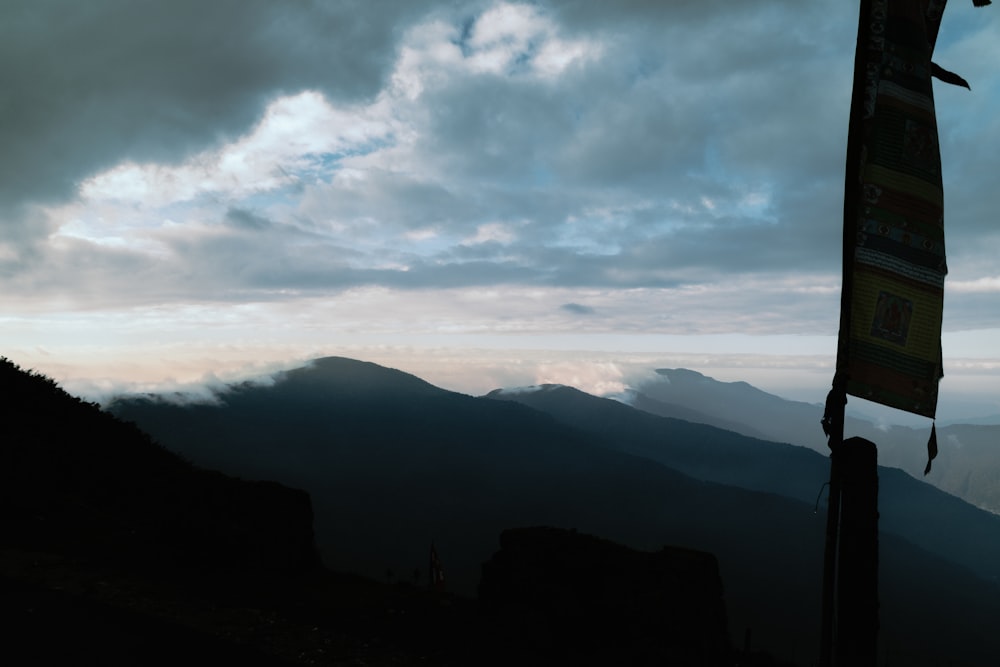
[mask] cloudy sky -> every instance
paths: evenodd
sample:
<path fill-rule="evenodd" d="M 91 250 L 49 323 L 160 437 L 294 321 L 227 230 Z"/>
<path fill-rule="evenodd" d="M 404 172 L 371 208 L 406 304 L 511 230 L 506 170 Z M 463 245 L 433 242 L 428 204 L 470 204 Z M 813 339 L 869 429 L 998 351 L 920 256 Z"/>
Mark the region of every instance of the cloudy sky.
<path fill-rule="evenodd" d="M 476 394 L 501 385 L 559 381 L 611 392 L 639 368 L 684 365 L 723 379 L 743 379 L 800 400 L 820 400 L 831 381 L 838 313 L 843 169 L 857 9 L 842 0 L 541 0 L 533 2 L 430 0 L 247 1 L 6 0 L 0 7 L 0 354 L 93 396 L 117 387 L 144 388 L 227 378 L 289 366 L 318 355 L 339 354 L 394 365 L 449 388 Z M 973 91 L 936 84 L 945 176 L 949 276 L 946 288 L 944 406 L 972 392 L 1000 413 L 1000 180 L 995 166 L 1000 137 L 1000 11 L 954 0 L 946 12 L 935 60 L 969 80 Z"/>

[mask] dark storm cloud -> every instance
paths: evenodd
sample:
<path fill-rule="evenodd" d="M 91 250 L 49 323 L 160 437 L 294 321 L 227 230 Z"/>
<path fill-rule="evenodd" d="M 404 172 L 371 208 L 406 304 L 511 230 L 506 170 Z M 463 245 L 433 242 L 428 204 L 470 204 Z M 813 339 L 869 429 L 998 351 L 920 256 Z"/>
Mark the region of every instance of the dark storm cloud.
<path fill-rule="evenodd" d="M 148 294 L 202 295 L 236 300 L 280 290 L 332 290 L 362 285 L 425 289 L 504 284 L 578 288 L 658 288 L 725 283 L 732 276 L 839 276 L 844 155 L 856 14 L 835 0 L 657 1 L 446 4 L 442 2 L 107 2 L 84 3 L 4 3 L 0 33 L 0 73 L 12 82 L 0 110 L 0 207 L 65 200 L 83 179 L 128 159 L 168 165 L 246 134 L 277 95 L 319 89 L 349 138 L 352 124 L 377 127 L 320 154 L 294 158 L 288 172 L 275 155 L 260 153 L 261 173 L 294 173 L 293 183 L 225 193 L 222 176 L 206 192 L 222 204 L 209 212 L 165 214 L 152 203 L 143 225 L 151 229 L 168 217 L 175 226 L 145 233 L 161 250 L 110 248 L 117 233 L 93 222 L 87 230 L 105 246 L 72 241 L 75 252 L 76 284 L 112 284 L 110 271 L 146 256 Z M 944 127 L 949 216 L 982 229 L 997 208 L 990 174 L 1000 125 L 989 119 L 975 139 L 961 122 Z M 61 250 L 6 253 L 0 244 L 0 275 L 12 275 L 33 261 L 56 272 Z M 8 242 L 52 230 L 29 206 L 3 220 Z M 970 242 L 956 221 L 948 247 L 990 262 L 993 245 Z M 993 119 L 981 98 L 969 112 Z M 549 46 L 566 62 L 542 58 Z M 506 7 L 506 17 L 487 16 Z"/>
<path fill-rule="evenodd" d="M 538 5 L 562 21 L 569 34 L 600 37 L 600 58 L 569 69 L 554 81 L 513 74 L 456 73 L 425 86 L 415 148 L 433 177 L 408 182 L 397 175 L 370 173 L 364 185 L 319 196 L 326 216 L 417 228 L 430 225 L 472 228 L 490 220 L 526 220 L 530 242 L 549 242 L 566 219 L 588 217 L 588 210 L 640 197 L 686 199 L 726 188 L 732 180 L 770 181 L 808 173 L 803 163 L 825 154 L 815 112 L 832 106 L 823 101 L 821 77 L 789 68 L 805 49 L 801 32 L 780 27 L 773 2 L 719 3 L 555 3 Z M 274 92 L 318 88 L 334 101 L 372 98 L 384 86 L 407 21 L 427 9 L 427 3 L 319 3 L 215 2 L 130 3 L 96 2 L 65 7 L 58 3 L 23 3 L 3 25 L 3 66 L 15 83 L 0 131 L 6 150 L 0 161 L 0 202 L 67 197 L 82 178 L 124 159 L 172 162 L 248 129 Z M 606 228 L 607 242 L 594 226 L 592 243 L 627 245 L 637 226 L 651 223 L 649 212 L 633 211 Z M 810 14 L 806 9 L 786 7 L 789 23 Z M 804 157 L 789 159 L 788 151 L 799 150 Z"/>
<path fill-rule="evenodd" d="M 615 3 L 595 2 L 576 0 L 551 0 L 551 5 L 568 25 L 584 27 L 589 30 L 599 29 L 605 26 L 627 24 L 634 27 L 661 27 L 665 24 L 677 24 L 693 28 L 713 23 L 733 24 L 748 17 L 760 16 L 763 10 L 783 11 L 796 8 L 801 4 L 793 0 L 747 0 L 737 3 L 726 0 L 674 0 L 667 2 L 656 0 L 619 0 Z"/>
<path fill-rule="evenodd" d="M 574 107 L 583 105 L 576 97 L 578 90 L 566 90 L 563 85 L 519 77 L 489 75 L 456 77 L 425 93 L 426 104 L 434 111 L 423 128 L 417 150 L 424 150 L 437 168 L 467 179 L 497 179 L 523 188 L 544 183 L 544 170 L 551 169 L 550 162 L 557 157 L 552 146 L 561 146 L 576 139 L 578 129 L 574 116 Z"/>
<path fill-rule="evenodd" d="M 637 247 L 650 238 L 669 238 L 674 252 L 661 252 L 662 270 L 697 263 L 723 272 L 756 263 L 759 270 L 772 270 L 781 250 L 786 269 L 830 270 L 839 258 L 817 265 L 817 238 L 837 238 L 839 199 L 813 199 L 806 217 L 804 197 L 818 189 L 817 182 L 842 184 L 843 143 L 850 92 L 850 54 L 831 53 L 827 43 L 813 43 L 797 24 L 821 16 L 815 9 L 787 3 L 753 2 L 722 6 L 718 3 L 632 3 L 624 10 L 615 3 L 550 3 L 539 5 L 561 19 L 567 34 L 595 39 L 601 56 L 570 68 L 553 81 L 514 75 L 465 75 L 441 79 L 423 93 L 429 112 L 420 123 L 416 151 L 426 157 L 429 170 L 456 194 L 483 205 L 456 217 L 456 225 L 497 218 L 529 221 L 520 231 L 524 245 L 558 243 L 570 220 L 592 220 L 586 231 L 588 244 L 600 248 L 599 258 L 582 257 L 578 262 L 608 264 L 649 255 Z M 757 213 L 733 213 L 757 190 L 769 196 L 766 226 L 751 218 Z M 853 16 L 821 22 L 820 35 L 838 29 L 849 43 Z M 729 225 L 703 203 L 706 199 L 729 217 L 748 216 L 745 222 Z M 643 266 L 626 271 L 601 271 L 590 276 L 628 275 L 642 282 Z M 545 190 L 549 208 L 541 212 L 534 195 Z M 504 190 L 514 193 L 509 206 L 497 208 Z M 667 237 L 655 230 L 659 225 L 679 228 Z M 737 237 L 734 242 L 715 238 L 732 230 Z M 575 275 L 568 265 L 550 275 Z M 430 220 L 418 205 L 412 215 Z"/>
<path fill-rule="evenodd" d="M 521 216 L 533 222 L 522 229 L 522 244 L 551 244 L 568 220 L 593 218 L 593 209 L 620 209 L 589 226 L 586 239 L 604 252 L 564 253 L 549 276 L 566 283 L 661 284 L 691 279 L 687 268 L 701 268 L 704 280 L 732 273 L 784 271 L 837 275 L 842 221 L 843 164 L 850 95 L 856 13 L 834 2 L 804 3 L 781 2 L 581 3 L 555 1 L 541 5 L 563 20 L 560 27 L 568 34 L 598 39 L 601 57 L 571 69 L 552 82 L 507 76 L 448 78 L 425 96 L 434 112 L 420 129 L 421 144 L 435 169 L 457 188 L 483 193 L 477 182 L 501 182 L 528 194 L 535 183 L 562 197 L 546 216 L 525 206 Z M 949 232 L 956 248 L 971 231 L 961 220 L 974 217 L 973 227 L 991 219 L 990 170 L 986 163 L 991 140 L 974 140 L 969 162 L 960 154 L 944 173 L 972 175 L 967 186 L 955 189 L 962 202 L 949 195 Z M 992 121 L 982 138 L 1000 136 Z M 764 210 L 752 210 L 755 196 Z"/>
<path fill-rule="evenodd" d="M 422 2 L 376 3 L 361 1 L 277 3 L 260 0 L 173 0 L 169 2 L 106 0 L 67 3 L 55 0 L 12 0 L 0 8 L 0 146 L 0 205 L 10 215 L 20 203 L 60 200 L 71 195 L 81 179 L 123 160 L 173 162 L 247 130 L 274 94 L 315 88 L 334 99 L 357 100 L 377 94 L 395 57 L 397 32 L 410 16 L 426 7 Z"/>

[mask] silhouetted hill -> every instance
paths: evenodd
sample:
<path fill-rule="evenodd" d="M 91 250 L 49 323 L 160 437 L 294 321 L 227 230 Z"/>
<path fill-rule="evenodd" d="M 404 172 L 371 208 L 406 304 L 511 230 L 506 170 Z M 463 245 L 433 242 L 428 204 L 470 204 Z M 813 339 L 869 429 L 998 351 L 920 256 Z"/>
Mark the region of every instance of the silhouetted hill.
<path fill-rule="evenodd" d="M 308 495 L 270 482 L 245 482 L 197 468 L 153 442 L 147 435 L 96 407 L 70 396 L 45 376 L 24 372 L 7 359 L 0 359 L 0 383 L 4 394 L 0 406 L 0 438 L 5 462 L 0 469 L 0 507 L 6 529 L 0 533 L 0 543 L 110 560 L 127 565 L 155 562 L 204 570 L 262 569 L 288 572 L 317 565 Z"/>
<path fill-rule="evenodd" d="M 546 385 L 533 392 L 511 392 L 496 389 L 485 396 L 491 399 L 517 402 L 550 415 L 559 422 L 597 437 L 602 446 L 652 460 L 696 478 L 757 491 L 775 493 L 812 504 L 829 476 L 828 460 L 805 448 L 751 439 L 740 434 L 704 424 L 651 414 L 614 400 L 596 397 L 571 387 L 556 385 Z"/>
<path fill-rule="evenodd" d="M 497 640 L 477 619 L 473 603 L 449 596 L 433 595 L 409 585 L 388 586 L 359 576 L 331 573 L 320 566 L 313 537 L 310 501 L 306 493 L 271 482 L 250 482 L 199 469 L 156 443 L 136 427 L 64 392 L 52 380 L 0 358 L 0 623 L 0 664 L 121 666 L 194 664 L 287 665 L 426 665 L 511 664 L 513 648 Z"/>
<path fill-rule="evenodd" d="M 0 600 L 0 623 L 5 628 L 0 660 L 8 664 L 175 664 L 186 656 L 203 655 L 206 659 L 256 665 L 283 664 L 278 659 L 168 618 L 205 606 L 194 601 L 233 586 L 249 592 L 262 580 L 285 579 L 318 570 L 319 564 L 312 532 L 312 512 L 307 494 L 269 482 L 246 482 L 197 468 L 156 444 L 136 427 L 64 392 L 48 377 L 23 370 L 6 358 L 0 358 Z"/>
<path fill-rule="evenodd" d="M 653 442 L 612 440 L 607 433 L 561 422 L 544 412 L 514 402 L 471 397 L 438 389 L 408 375 L 345 359 L 330 359 L 278 376 L 270 386 L 245 384 L 222 391 L 213 405 L 173 405 L 152 397 L 121 399 L 111 407 L 116 414 L 141 424 L 167 446 L 198 462 L 248 477 L 271 478 L 310 490 L 315 504 L 317 538 L 328 564 L 377 576 L 402 576 L 424 566 L 428 545 L 434 541 L 447 569 L 450 587 L 471 592 L 479 579 L 479 565 L 496 550 L 496 535 L 510 526 L 543 525 L 577 529 L 647 551 L 678 544 L 717 555 L 733 632 L 752 626 L 756 643 L 804 663 L 815 657 L 825 516 L 811 507 L 824 478 L 811 481 L 793 461 L 808 451 L 785 446 L 787 470 L 766 471 L 775 461 L 756 467 L 789 486 L 809 490 L 807 502 L 774 493 L 696 479 L 653 459 Z M 916 646 L 922 657 L 908 664 L 927 664 L 943 657 L 985 665 L 1000 646 L 999 640 L 977 634 L 971 620 L 997 616 L 996 590 L 970 572 L 889 534 L 884 539 L 886 563 L 906 562 L 883 577 L 883 606 L 901 611 L 884 620 L 886 644 L 893 656 Z M 710 470 L 726 458 L 711 449 L 713 440 L 729 438 L 730 450 L 742 449 L 750 471 L 758 441 L 676 422 L 680 430 L 661 443 L 692 453 L 691 465 Z M 912 604 L 912 592 L 926 581 L 942 582 L 922 604 Z M 934 608 L 964 608 L 965 612 L 948 618 L 936 618 Z M 609 410 L 593 418 L 610 422 L 620 417 Z M 658 419 L 635 410 L 630 419 Z"/>

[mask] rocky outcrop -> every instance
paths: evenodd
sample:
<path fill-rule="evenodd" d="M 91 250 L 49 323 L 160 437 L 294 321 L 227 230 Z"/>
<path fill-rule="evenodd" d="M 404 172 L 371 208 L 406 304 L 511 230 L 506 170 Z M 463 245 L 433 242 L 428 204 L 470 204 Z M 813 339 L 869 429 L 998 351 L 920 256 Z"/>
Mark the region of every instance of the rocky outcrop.
<path fill-rule="evenodd" d="M 724 665 L 731 655 L 723 590 L 715 557 L 708 553 L 668 546 L 656 552 L 640 552 L 603 539 L 564 530 L 538 527 L 507 530 L 500 537 L 501 549 L 484 566 L 478 597 L 485 613 L 495 618 L 514 639 L 557 660 L 580 664 L 649 664 Z"/>

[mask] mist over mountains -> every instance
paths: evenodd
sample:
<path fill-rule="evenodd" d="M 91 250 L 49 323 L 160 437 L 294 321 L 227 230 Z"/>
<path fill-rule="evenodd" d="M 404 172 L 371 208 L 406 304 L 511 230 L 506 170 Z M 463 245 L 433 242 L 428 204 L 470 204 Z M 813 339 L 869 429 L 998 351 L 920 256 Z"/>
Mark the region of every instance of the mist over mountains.
<path fill-rule="evenodd" d="M 496 550 L 499 531 L 516 525 L 546 525 L 576 529 L 645 550 L 671 544 L 709 551 L 718 557 L 733 634 L 752 627 L 755 639 L 789 660 L 809 662 L 817 642 L 825 505 L 814 506 L 828 475 L 828 458 L 804 447 L 769 442 L 762 437 L 797 443 L 796 431 L 776 422 L 810 423 L 818 431 L 818 416 L 787 420 L 769 395 L 742 384 L 728 389 L 736 394 L 711 400 L 726 408 L 727 418 L 714 417 L 692 389 L 686 401 L 672 401 L 662 382 L 641 388 L 632 400 L 640 409 L 557 385 L 475 398 L 437 388 L 411 375 L 350 359 L 326 358 L 276 376 L 272 386 L 234 385 L 219 393 L 212 405 L 179 405 L 154 397 L 122 397 L 109 407 L 117 416 L 134 421 L 164 445 L 196 463 L 244 477 L 271 479 L 309 491 L 314 503 L 316 539 L 327 565 L 377 576 L 419 569 L 433 540 L 445 562 L 451 586 L 472 594 L 483 562 Z M 1000 563 L 1000 520 L 897 470 L 880 468 L 882 645 L 894 664 L 928 664 L 941 657 L 985 665 L 1000 647 L 989 626 L 1000 611 L 995 563 Z M 713 386 L 703 375 L 660 371 L 674 389 L 686 380 Z M 672 416 L 723 421 L 729 430 Z M 734 431 L 738 422 L 758 416 L 746 426 L 755 438 Z M 767 435 L 779 426 L 786 438 Z"/>
<path fill-rule="evenodd" d="M 629 402 L 639 409 L 663 416 L 676 416 L 677 407 L 696 413 L 690 420 L 713 425 L 752 437 L 801 445 L 826 455 L 828 451 L 820 425 L 824 406 L 787 400 L 760 390 L 744 382 L 720 382 L 693 371 L 682 369 L 658 369 L 655 379 L 644 381 L 630 394 Z M 845 421 L 845 437 L 860 436 L 878 444 L 879 463 L 885 467 L 898 468 L 978 507 L 1000 513 L 1000 449 L 995 444 L 1000 441 L 1000 425 L 952 424 L 937 427 L 939 454 L 926 478 L 922 475 L 927 457 L 926 446 L 931 427 L 882 426 L 848 415 Z M 849 397 L 849 402 L 862 401 Z"/>

